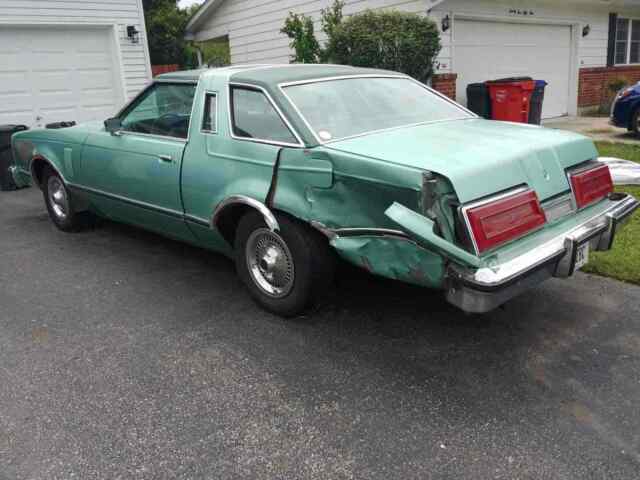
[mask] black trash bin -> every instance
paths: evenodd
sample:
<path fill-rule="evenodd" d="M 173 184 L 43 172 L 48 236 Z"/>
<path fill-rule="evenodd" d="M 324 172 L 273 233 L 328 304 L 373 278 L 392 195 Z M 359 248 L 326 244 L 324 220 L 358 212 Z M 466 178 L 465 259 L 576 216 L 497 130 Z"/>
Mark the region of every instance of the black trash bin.
<path fill-rule="evenodd" d="M 531 103 L 529 117 L 529 124 L 541 125 L 541 120 L 543 103 L 544 99 L 545 89 L 548 84 L 545 80 L 536 80 L 535 84 L 535 88 L 532 95 L 531 99 Z"/>
<path fill-rule="evenodd" d="M 11 146 L 11 138 L 14 133 L 28 129 L 28 127 L 21 125 L 0 125 L 0 190 L 6 191 L 15 189 L 15 187 L 11 173 L 9 169 L 13 162 L 13 156 Z"/>
<path fill-rule="evenodd" d="M 478 115 L 486 119 L 491 119 L 491 100 L 489 94 L 489 89 L 485 83 L 474 83 L 467 86 L 467 108 Z"/>

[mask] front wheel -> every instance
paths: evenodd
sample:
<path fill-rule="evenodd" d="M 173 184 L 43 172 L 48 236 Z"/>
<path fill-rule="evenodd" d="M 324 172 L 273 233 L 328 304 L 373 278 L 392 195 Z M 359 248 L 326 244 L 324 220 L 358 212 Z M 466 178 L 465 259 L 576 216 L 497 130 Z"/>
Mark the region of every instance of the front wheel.
<path fill-rule="evenodd" d="M 68 191 L 66 186 L 59 175 L 50 167 L 47 166 L 44 169 L 42 179 L 42 189 L 46 206 L 50 217 L 55 226 L 59 229 L 66 232 L 73 232 L 78 231 L 90 224 L 91 216 L 88 212 L 76 212 L 72 199 Z"/>
<path fill-rule="evenodd" d="M 335 264 L 334 255 L 326 241 L 320 234 L 309 227 L 285 215 L 278 214 L 279 231 L 270 230 L 258 212 L 250 212 L 242 218 L 237 228 L 235 240 L 235 261 L 238 274 L 256 302 L 270 312 L 287 317 L 295 316 L 303 312 L 320 298 L 328 289 L 333 279 Z"/>

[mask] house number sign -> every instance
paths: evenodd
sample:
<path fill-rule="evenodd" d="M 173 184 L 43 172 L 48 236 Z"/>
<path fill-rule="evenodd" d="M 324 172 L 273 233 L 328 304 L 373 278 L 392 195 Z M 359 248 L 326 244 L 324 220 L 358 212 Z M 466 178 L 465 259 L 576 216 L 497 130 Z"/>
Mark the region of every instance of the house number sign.
<path fill-rule="evenodd" d="M 509 15 L 526 16 L 532 16 L 536 15 L 534 11 L 530 9 L 510 8 L 508 11 Z"/>

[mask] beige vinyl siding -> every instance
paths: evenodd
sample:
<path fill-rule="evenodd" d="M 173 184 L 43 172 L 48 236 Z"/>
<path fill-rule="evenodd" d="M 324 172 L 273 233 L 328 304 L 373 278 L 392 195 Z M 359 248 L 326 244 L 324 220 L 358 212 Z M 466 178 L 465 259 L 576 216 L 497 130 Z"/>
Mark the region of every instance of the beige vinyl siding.
<path fill-rule="evenodd" d="M 324 39 L 320 27 L 320 11 L 332 4 L 332 0 L 226 0 L 211 14 L 199 28 L 195 35 L 195 40 L 205 40 L 228 35 L 230 46 L 232 63 L 257 63 L 261 62 L 288 63 L 291 55 L 290 40 L 284 35 L 280 31 L 289 12 L 300 13 L 310 16 L 314 19 L 315 28 L 320 40 Z M 390 8 L 419 13 L 424 13 L 426 9 L 426 0 L 347 0 L 344 10 L 345 15 L 361 12 L 366 9 L 383 9 Z"/>
<path fill-rule="evenodd" d="M 123 79 L 123 89 L 126 99 L 133 97 L 151 80 L 151 72 L 149 62 L 141 0 L 0 0 L 0 29 L 5 25 L 36 25 L 59 24 L 86 25 L 104 24 L 114 26 L 115 24 L 120 48 L 121 72 Z M 125 28 L 132 24 L 140 33 L 140 43 L 132 44 L 127 37 Z"/>

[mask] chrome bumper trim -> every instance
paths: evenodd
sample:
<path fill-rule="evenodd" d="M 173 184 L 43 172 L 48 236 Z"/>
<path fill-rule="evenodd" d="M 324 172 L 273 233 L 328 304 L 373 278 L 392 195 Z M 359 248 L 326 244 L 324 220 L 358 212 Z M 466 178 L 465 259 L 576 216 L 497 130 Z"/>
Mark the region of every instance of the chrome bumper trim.
<path fill-rule="evenodd" d="M 529 288 L 551 277 L 567 278 L 573 274 L 574 256 L 578 246 L 590 241 L 592 250 L 597 251 L 609 250 L 612 246 L 617 229 L 640 205 L 633 196 L 625 194 L 614 194 L 616 202 L 607 210 L 596 215 L 579 225 L 521 256 L 499 265 L 475 269 L 471 269 L 453 265 L 449 267 L 446 289 L 446 297 L 449 302 L 470 313 L 485 313 L 495 308 Z"/>

